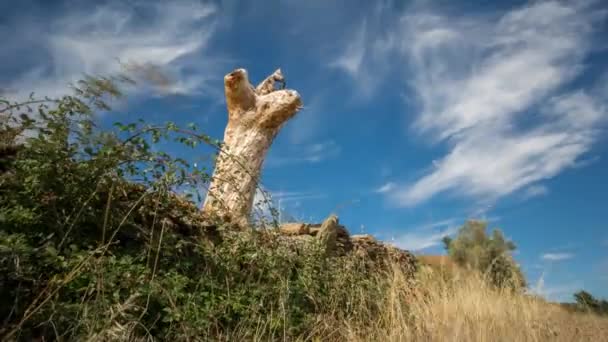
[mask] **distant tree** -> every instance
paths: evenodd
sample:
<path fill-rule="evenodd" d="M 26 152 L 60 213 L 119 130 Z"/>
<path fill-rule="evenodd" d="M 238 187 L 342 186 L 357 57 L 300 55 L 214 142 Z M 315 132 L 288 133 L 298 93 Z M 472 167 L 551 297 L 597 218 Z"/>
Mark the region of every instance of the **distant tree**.
<path fill-rule="evenodd" d="M 486 275 L 492 284 L 501 287 L 508 287 L 520 289 L 526 286 L 525 279 L 521 270 L 512 257 L 511 252 L 516 249 L 515 244 L 511 241 L 506 240 L 502 232 L 498 229 L 494 229 L 491 235 L 486 234 L 487 222 L 475 220 L 469 220 L 460 228 L 457 236 L 453 239 L 448 237 L 444 238 L 443 241 L 446 250 L 453 261 L 462 266 L 477 270 Z"/>
<path fill-rule="evenodd" d="M 596 299 L 588 292 L 582 290 L 574 294 L 574 297 L 576 301 L 581 307 L 590 308 L 595 308 L 598 304 Z"/>
<path fill-rule="evenodd" d="M 452 242 L 452 238 L 448 236 L 445 236 L 442 240 L 442 241 L 444 245 L 444 249 L 445 247 L 446 251 L 449 251 L 449 247 L 451 242 Z"/>
<path fill-rule="evenodd" d="M 597 314 L 604 315 L 608 315 L 608 301 L 598 299 L 588 292 L 583 290 L 582 290 L 574 294 L 575 299 L 579 309 L 586 311 L 590 311 Z"/>

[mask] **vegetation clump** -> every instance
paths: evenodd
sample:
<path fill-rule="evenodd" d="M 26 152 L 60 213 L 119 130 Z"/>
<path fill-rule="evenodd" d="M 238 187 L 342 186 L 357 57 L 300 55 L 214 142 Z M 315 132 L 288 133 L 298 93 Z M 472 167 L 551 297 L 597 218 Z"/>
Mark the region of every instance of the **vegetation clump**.
<path fill-rule="evenodd" d="M 60 340 L 103 340 L 144 338 L 191 340 L 226 339 L 235 334 L 249 338 L 295 337 L 319 328 L 318 320 L 326 314 L 338 319 L 368 319 L 372 313 L 379 314 L 380 297 L 389 284 L 365 259 L 354 256 L 326 257 L 325 246 L 320 243 L 292 244 L 276 231 L 258 230 L 237 233 L 202 216 L 195 202 L 196 190 L 209 184 L 208 173 L 151 146 L 163 139 L 193 147 L 204 144 L 220 150 L 221 144 L 198 132 L 194 124 L 183 130 L 170 122 L 158 127 L 144 123 L 116 124 L 114 130 L 101 130 L 96 125 L 94 112 L 109 109 L 106 101 L 121 94 L 117 86 L 127 78 L 90 78 L 80 83 L 75 95 L 56 99 L 31 99 L 25 103 L 13 103 L 2 99 L 2 171 L 0 178 L 0 316 L 3 321 L 0 336 L 9 340 L 55 339 Z"/>
<path fill-rule="evenodd" d="M 590 293 L 583 290 L 581 290 L 573 294 L 576 303 L 562 303 L 563 306 L 572 311 L 592 313 L 597 315 L 601 315 L 608 316 L 608 301 L 604 299 L 599 299 L 594 296 Z"/>
<path fill-rule="evenodd" d="M 505 239 L 502 233 L 499 229 L 494 229 L 490 236 L 486 233 L 487 227 L 487 222 L 483 221 L 469 220 L 460 228 L 456 238 L 445 237 L 443 241 L 449 256 L 458 265 L 481 272 L 487 279 L 489 283 L 499 288 L 510 288 L 516 290 L 521 290 L 525 289 L 526 285 L 525 279 L 518 264 L 513 260 L 511 252 L 517 248 L 514 243 Z"/>

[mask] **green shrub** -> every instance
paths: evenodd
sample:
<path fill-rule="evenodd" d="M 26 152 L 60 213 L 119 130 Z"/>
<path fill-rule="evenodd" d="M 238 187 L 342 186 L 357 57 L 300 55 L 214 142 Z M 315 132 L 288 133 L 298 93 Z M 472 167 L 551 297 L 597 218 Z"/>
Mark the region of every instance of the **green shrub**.
<path fill-rule="evenodd" d="M 608 315 L 608 301 L 601 299 L 596 298 L 587 291 L 582 290 L 575 293 L 574 297 L 576 301 L 576 310 L 591 312 L 600 315 Z"/>
<path fill-rule="evenodd" d="M 487 227 L 487 223 L 483 221 L 468 220 L 460 229 L 456 238 L 452 239 L 448 237 L 444 238 L 445 247 L 449 255 L 453 261 L 462 266 L 467 267 L 482 272 L 491 284 L 501 288 L 511 288 L 520 290 L 526 287 L 525 279 L 521 270 L 512 258 L 511 253 L 516 247 L 512 241 L 507 241 L 500 230 L 494 229 L 492 235 L 488 236 L 486 232 Z"/>
<path fill-rule="evenodd" d="M 156 127 L 142 122 L 115 125 L 115 130 L 103 131 L 96 127 L 94 111 L 108 109 L 107 97 L 120 96 L 118 86 L 128 78 L 88 78 L 79 84 L 75 95 L 56 100 L 32 98 L 23 105 L 2 99 L 0 111 L 6 119 L 0 123 L 0 141 L 3 153 L 0 157 L 0 317 L 3 321 L 0 337 L 10 340 L 56 339 L 61 340 L 130 340 L 150 336 L 162 340 L 200 340 L 227 339 L 232 335 L 272 338 L 295 336 L 314 329 L 320 317 L 351 318 L 375 313 L 387 284 L 364 259 L 356 257 L 326 258 L 320 245 L 314 241 L 287 239 L 271 231 L 253 230 L 249 233 L 232 233 L 221 226 L 207 224 L 190 196 L 174 194 L 185 187 L 200 189 L 209 182 L 209 173 L 151 147 L 161 139 L 178 142 L 192 148 L 204 143 L 216 149 L 222 145 L 197 131 L 195 126 L 183 129 L 170 122 Z"/>

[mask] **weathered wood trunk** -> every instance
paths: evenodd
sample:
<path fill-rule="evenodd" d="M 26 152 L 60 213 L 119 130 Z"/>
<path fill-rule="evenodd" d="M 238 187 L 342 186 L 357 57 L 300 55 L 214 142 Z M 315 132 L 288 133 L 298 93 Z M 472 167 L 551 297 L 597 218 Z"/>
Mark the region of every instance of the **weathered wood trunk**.
<path fill-rule="evenodd" d="M 283 124 L 295 115 L 302 105 L 299 94 L 295 90 L 275 89 L 275 83 L 279 82 L 286 85 L 280 68 L 254 88 L 250 83 L 245 69 L 236 69 L 224 77 L 228 117 L 228 123 L 225 131 L 223 147 L 218 156 L 209 191 L 202 208 L 204 214 L 208 217 L 232 223 L 242 228 L 247 226 L 251 213 L 255 191 L 257 186 L 263 161 L 270 146 Z"/>

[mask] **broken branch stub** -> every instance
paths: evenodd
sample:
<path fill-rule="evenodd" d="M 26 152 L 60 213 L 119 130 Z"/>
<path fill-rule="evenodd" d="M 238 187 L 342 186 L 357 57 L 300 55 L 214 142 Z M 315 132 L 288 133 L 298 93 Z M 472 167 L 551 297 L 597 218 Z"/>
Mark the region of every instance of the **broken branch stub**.
<path fill-rule="evenodd" d="M 210 218 L 234 224 L 243 229 L 248 226 L 252 208 L 255 191 L 257 187 L 262 165 L 268 150 L 277 134 L 285 122 L 292 118 L 302 107 L 300 96 L 295 90 L 275 89 L 275 83 L 282 83 L 284 88 L 285 80 L 279 68 L 256 87 L 250 84 L 246 69 L 236 69 L 224 77 L 225 92 L 228 114 L 228 123 L 225 130 L 223 146 L 217 158 L 216 165 L 207 196 L 202 208 L 203 214 Z"/>

